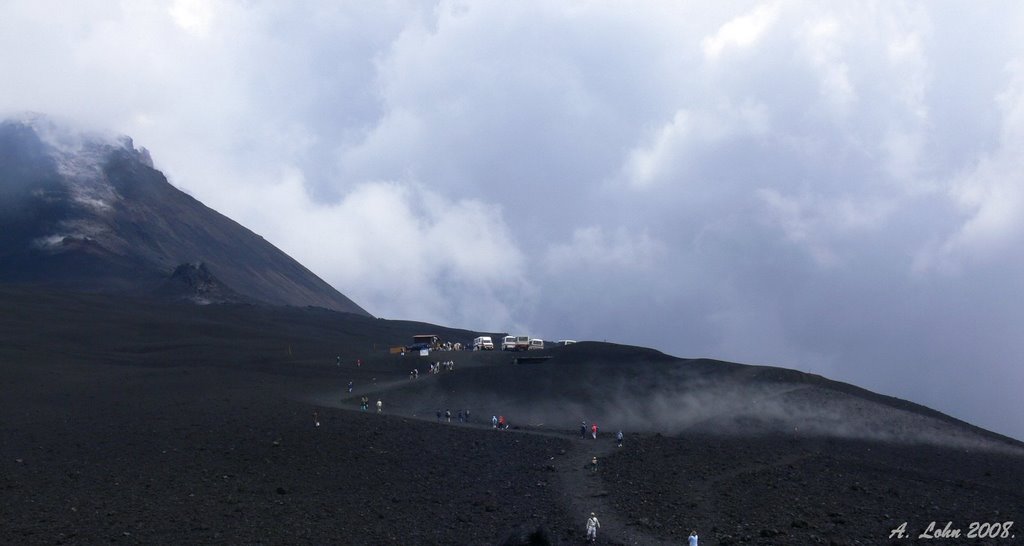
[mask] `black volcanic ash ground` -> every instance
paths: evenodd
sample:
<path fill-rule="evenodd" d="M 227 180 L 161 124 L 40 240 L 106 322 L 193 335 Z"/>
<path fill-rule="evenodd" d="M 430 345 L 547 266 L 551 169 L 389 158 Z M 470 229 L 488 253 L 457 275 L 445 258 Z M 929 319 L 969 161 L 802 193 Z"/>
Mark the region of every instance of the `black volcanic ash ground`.
<path fill-rule="evenodd" d="M 903 520 L 915 538 L 929 521 L 951 521 L 965 532 L 972 521 L 1002 522 L 1020 519 L 1024 498 L 1024 465 L 1019 444 L 916 406 L 793 372 L 702 361 L 682 361 L 648 350 L 597 344 L 556 352 L 547 364 L 513 366 L 507 353 L 453 353 L 457 371 L 412 381 L 407 371 L 424 359 L 387 355 L 386 350 L 431 326 L 308 309 L 240 305 L 194 306 L 8 288 L 0 289 L 0 359 L 5 389 L 0 401 L 0 542 L 21 544 L 170 543 L 462 544 L 581 543 L 586 515 L 595 510 L 602 521 L 599 543 L 681 544 L 691 529 L 699 530 L 703 544 L 882 544 Z M 767 425 L 760 435 L 742 427 L 716 434 L 725 421 L 710 419 L 688 429 L 660 432 L 656 420 L 644 432 L 627 427 L 625 446 L 616 448 L 611 435 L 620 424 L 607 406 L 628 407 L 641 402 L 611 399 L 634 391 L 603 389 L 601 380 L 622 376 L 644 393 L 678 374 L 693 378 L 714 377 L 717 385 L 796 385 L 772 402 L 822 405 L 856 403 L 865 415 L 934 423 L 933 432 L 960 431 L 950 445 L 817 436 Z M 471 408 L 474 425 L 437 424 L 435 410 Z M 580 417 L 603 424 L 599 440 L 577 438 Z M 359 396 L 383 399 L 385 415 L 357 411 Z M 511 420 L 513 430 L 494 431 L 483 421 L 499 410 Z M 451 339 L 472 339 L 474 332 L 434 328 Z M 946 543 L 1016 544 L 1021 538 L 1008 538 Z M 357 384 L 352 397 L 344 389 L 349 379 Z M 600 461 L 596 473 L 587 466 L 593 455 Z"/>

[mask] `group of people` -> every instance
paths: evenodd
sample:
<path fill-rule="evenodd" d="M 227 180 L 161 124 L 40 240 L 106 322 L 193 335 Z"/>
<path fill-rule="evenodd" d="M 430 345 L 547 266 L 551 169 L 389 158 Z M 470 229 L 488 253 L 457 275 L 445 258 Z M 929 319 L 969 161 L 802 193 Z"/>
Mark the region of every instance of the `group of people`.
<path fill-rule="evenodd" d="M 463 410 L 459 409 L 457 413 L 457 418 L 459 423 L 468 423 L 470 419 L 470 411 L 467 409 Z M 452 413 L 450 409 L 446 409 L 443 413 L 439 408 L 436 413 L 437 418 L 438 422 L 441 422 L 442 416 L 445 418 L 448 423 L 451 423 Z"/>
<path fill-rule="evenodd" d="M 590 424 L 589 430 L 593 439 L 597 439 L 599 428 L 596 422 Z M 580 423 L 580 437 L 585 438 L 587 433 L 588 427 L 585 420 Z M 617 447 L 622 447 L 623 437 L 623 433 L 620 429 L 615 436 Z"/>
<path fill-rule="evenodd" d="M 430 374 L 437 374 L 443 371 L 454 371 L 454 361 L 449 360 L 444 362 L 437 362 L 431 363 L 430 368 Z"/>
<path fill-rule="evenodd" d="M 492 416 L 492 428 L 502 430 L 506 430 L 509 428 L 509 424 L 503 415 L 497 416 Z"/>
<path fill-rule="evenodd" d="M 360 403 L 360 409 L 363 411 L 367 411 L 369 407 L 370 403 L 368 396 L 362 396 Z M 382 413 L 383 404 L 381 399 L 376 400 L 376 413 Z"/>

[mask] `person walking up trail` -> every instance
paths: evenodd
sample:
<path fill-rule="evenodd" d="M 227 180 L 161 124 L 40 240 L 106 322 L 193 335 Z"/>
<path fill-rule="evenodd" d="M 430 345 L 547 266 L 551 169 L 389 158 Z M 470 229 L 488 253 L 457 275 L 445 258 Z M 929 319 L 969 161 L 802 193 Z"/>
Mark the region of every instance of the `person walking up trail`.
<path fill-rule="evenodd" d="M 377 403 L 376 401 L 377 412 L 378 414 L 382 413 L 382 400 L 378 399 Z"/>
<path fill-rule="evenodd" d="M 688 539 L 688 545 L 691 546 L 698 546 L 698 537 L 697 533 L 694 529 L 689 536 Z"/>
<path fill-rule="evenodd" d="M 586 528 L 587 538 L 588 542 L 596 542 L 597 532 L 598 528 L 600 528 L 600 523 L 594 512 L 592 512 L 586 523 Z"/>

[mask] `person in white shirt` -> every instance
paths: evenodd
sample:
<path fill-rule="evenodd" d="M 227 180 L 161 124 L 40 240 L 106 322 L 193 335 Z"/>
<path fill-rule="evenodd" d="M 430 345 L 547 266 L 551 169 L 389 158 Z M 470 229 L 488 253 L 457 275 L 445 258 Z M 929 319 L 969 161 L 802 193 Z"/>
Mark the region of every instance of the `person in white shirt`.
<path fill-rule="evenodd" d="M 689 537 L 688 538 L 688 542 L 689 546 L 698 546 L 698 536 L 696 530 L 692 531 Z"/>
<path fill-rule="evenodd" d="M 598 519 L 595 514 L 592 512 L 586 523 L 587 540 L 591 542 L 596 542 L 597 530 L 600 526 Z"/>

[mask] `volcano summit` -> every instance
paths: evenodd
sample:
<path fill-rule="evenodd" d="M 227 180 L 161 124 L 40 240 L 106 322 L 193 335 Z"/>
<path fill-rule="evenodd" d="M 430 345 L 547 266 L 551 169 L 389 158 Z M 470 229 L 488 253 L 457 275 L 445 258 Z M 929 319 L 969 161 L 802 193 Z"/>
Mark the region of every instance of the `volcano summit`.
<path fill-rule="evenodd" d="M 175 270 L 184 264 L 202 264 L 207 281 L 224 285 L 213 293 L 194 295 L 205 302 L 216 296 L 223 301 L 252 300 L 276 305 L 317 306 L 338 311 L 367 315 L 366 311 L 261 237 L 204 205 L 171 185 L 160 171 L 154 169 L 148 150 L 135 148 L 130 137 L 115 138 L 69 130 L 40 115 L 0 123 L 0 281 L 43 285 L 81 291 L 149 295 L 169 284 L 177 286 L 184 270 L 172 281 Z"/>

